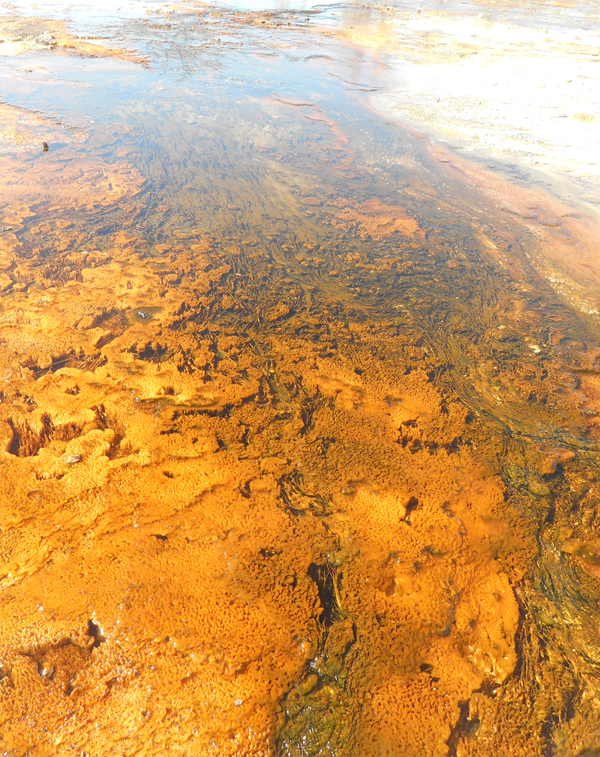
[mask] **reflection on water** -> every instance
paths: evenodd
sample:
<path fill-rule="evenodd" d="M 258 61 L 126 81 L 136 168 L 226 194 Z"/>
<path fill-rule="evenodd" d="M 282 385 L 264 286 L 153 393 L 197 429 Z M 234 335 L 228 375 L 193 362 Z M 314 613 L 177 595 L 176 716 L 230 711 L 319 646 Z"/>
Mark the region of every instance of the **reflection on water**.
<path fill-rule="evenodd" d="M 376 56 L 311 33 L 306 13 L 217 11 L 200 5 L 183 13 L 155 13 L 107 21 L 111 50 L 80 48 L 67 29 L 12 17 L 4 32 L 30 52 L 4 58 L 0 252 L 1 530 L 0 721 L 5 754 L 288 755 L 591 755 L 598 748 L 598 465 L 600 370 L 590 223 L 555 198 L 504 181 L 434 150 L 418 135 L 372 114 L 362 97 L 385 82 L 385 67 Z M 121 39 L 134 51 L 126 60 L 112 47 Z"/>

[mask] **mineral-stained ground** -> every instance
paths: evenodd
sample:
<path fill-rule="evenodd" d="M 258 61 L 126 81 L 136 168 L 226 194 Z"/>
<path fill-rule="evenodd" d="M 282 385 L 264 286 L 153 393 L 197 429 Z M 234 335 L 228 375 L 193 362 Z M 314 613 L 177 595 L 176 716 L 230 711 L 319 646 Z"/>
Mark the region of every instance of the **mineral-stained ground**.
<path fill-rule="evenodd" d="M 595 314 L 594 222 L 537 190 L 520 188 L 435 152 L 407 131 L 393 191 L 332 116 L 272 94 L 260 105 L 277 120 L 277 133 L 247 133 L 241 145 L 215 146 L 211 160 L 232 164 L 236 182 L 205 166 L 192 194 L 159 195 L 155 170 L 124 144 L 137 127 L 114 121 L 90 135 L 38 113 L 5 103 L 0 134 L 8 146 L 0 155 L 0 754 L 9 757 L 75 755 L 350 757 L 539 757 L 600 755 L 600 418 L 600 345 Z M 270 185 L 249 175 L 247 150 L 269 167 Z M 146 52 L 127 53 L 127 65 L 145 72 Z M 310 141 L 286 143 L 280 135 L 310 128 Z M 247 14 L 245 25 L 277 24 L 270 15 Z M 92 54 L 74 41 L 62 56 Z M 234 31 L 245 24 L 236 16 L 226 26 Z M 318 181 L 302 170 L 317 164 Z"/>

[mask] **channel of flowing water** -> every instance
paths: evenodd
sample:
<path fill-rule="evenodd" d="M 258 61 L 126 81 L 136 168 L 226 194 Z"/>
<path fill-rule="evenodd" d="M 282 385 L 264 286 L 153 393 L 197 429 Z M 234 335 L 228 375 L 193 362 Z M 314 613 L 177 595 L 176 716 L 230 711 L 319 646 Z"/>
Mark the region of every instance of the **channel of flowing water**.
<path fill-rule="evenodd" d="M 600 379 L 593 219 L 513 169 L 508 178 L 466 161 L 371 107 L 395 76 L 380 50 L 348 43 L 332 33 L 351 12 L 346 6 L 251 8 L 130 3 L 98 10 L 89 5 L 6 8 L 0 26 L 14 53 L 1 58 L 0 409 L 2 528 L 0 539 L 0 743 L 7 754 L 298 755 L 593 755 L 598 743 L 598 459 Z"/>

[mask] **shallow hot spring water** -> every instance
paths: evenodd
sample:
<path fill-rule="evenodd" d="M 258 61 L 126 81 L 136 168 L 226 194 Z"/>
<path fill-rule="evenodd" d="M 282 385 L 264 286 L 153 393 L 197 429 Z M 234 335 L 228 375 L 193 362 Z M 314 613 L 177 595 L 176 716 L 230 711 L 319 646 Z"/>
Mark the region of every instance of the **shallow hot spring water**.
<path fill-rule="evenodd" d="M 0 11 L 0 644 L 0 753 L 9 757 L 57 755 L 364 757 L 579 756 L 600 755 L 600 359 L 596 220 L 516 167 L 504 175 L 492 161 L 469 161 L 372 106 L 391 81 L 388 53 L 342 35 L 367 13 L 379 24 L 397 7 L 304 6 L 299 10 L 131 2 L 99 9 L 90 4 L 5 5 Z"/>

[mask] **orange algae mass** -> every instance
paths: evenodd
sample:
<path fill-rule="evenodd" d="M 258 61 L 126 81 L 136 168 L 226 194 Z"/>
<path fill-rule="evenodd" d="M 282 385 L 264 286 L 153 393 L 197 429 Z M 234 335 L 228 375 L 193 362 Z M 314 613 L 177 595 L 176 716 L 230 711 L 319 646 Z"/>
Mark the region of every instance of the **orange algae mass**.
<path fill-rule="evenodd" d="M 361 755 L 406 755 L 406 757 L 419 757 L 424 754 L 435 756 L 447 755 L 448 749 L 446 742 L 451 732 L 451 724 L 455 718 L 452 702 L 443 688 L 435 684 L 426 672 L 403 677 L 399 676 L 390 677 L 369 696 L 366 706 L 366 715 L 374 724 L 360 744 Z"/>
<path fill-rule="evenodd" d="M 16 201 L 29 206 L 43 202 L 53 205 L 68 200 L 70 204 L 70 212 L 92 210 L 96 206 L 111 204 L 136 195 L 143 183 L 143 179 L 134 167 L 125 165 L 117 166 L 108 166 L 97 160 L 77 161 L 76 165 L 44 158 L 43 164 L 39 161 L 28 167 L 17 169 L 14 164 L 14 160 L 6 156 L 0 156 L 0 167 L 3 171 L 0 189 L 5 197 L 12 196 Z M 30 229 L 31 234 L 44 232 L 43 226 L 35 226 Z M 10 222 L 11 204 L 4 208 L 10 215 L 3 222 Z"/>
<path fill-rule="evenodd" d="M 4 248 L 5 289 L 0 320 L 2 553 L 0 721 L 6 748 L 42 755 L 73 750 L 210 755 L 296 754 L 296 743 L 309 743 L 309 754 L 446 754 L 449 745 L 466 745 L 481 695 L 509 683 L 517 670 L 519 608 L 513 588 L 531 564 L 531 537 L 507 502 L 492 439 L 464 404 L 433 384 L 434 358 L 401 333 L 393 320 L 372 321 L 325 299 L 302 307 L 298 286 L 278 272 L 256 302 L 234 272 L 249 261 L 261 270 L 262 257 L 240 240 L 223 244 L 201 229 L 177 229 L 172 240 L 150 247 L 129 220 L 101 251 L 78 239 L 79 230 L 48 219 L 42 247 L 24 187 L 6 212 L 18 228 Z M 532 465 L 568 466 L 575 455 L 557 446 L 538 444 L 530 450 Z M 125 198 L 134 197 L 139 185 L 125 164 Z M 100 181 L 97 201 L 110 207 L 112 192 Z M 545 483 L 531 482 L 532 497 L 546 497 Z M 523 368 L 531 386 L 536 386 L 536 364 Z M 269 314 L 257 328 L 256 312 Z"/>
<path fill-rule="evenodd" d="M 58 251 L 46 262 L 30 241 L 26 258 L 18 258 L 18 244 L 5 252 L 11 283 L 29 277 L 27 288 L 7 288 L 0 319 L 2 514 L 2 600 L 0 710 L 4 747 L 42 755 L 78 750 L 149 754 L 274 754 L 275 744 L 291 743 L 297 728 L 343 749 L 392 738 L 399 748 L 414 748 L 404 719 L 408 700 L 419 701 L 419 721 L 438 744 L 459 715 L 459 704 L 486 680 L 500 685 L 514 668 L 515 601 L 506 576 L 494 555 L 507 538 L 501 527 L 482 528 L 469 512 L 475 500 L 494 525 L 502 499 L 502 484 L 453 447 L 466 422 L 466 409 L 451 401 L 450 423 L 438 424 L 442 397 L 422 370 L 410 372 L 401 341 L 391 366 L 371 353 L 387 330 L 357 339 L 342 321 L 332 321 L 328 333 L 343 346 L 329 356 L 309 337 L 292 336 L 307 317 L 289 310 L 284 324 L 252 338 L 226 325 L 231 262 L 218 256 L 219 243 L 199 229 L 162 248 L 160 257 L 141 258 L 134 233 L 119 232 L 108 250 Z M 311 727 L 316 700 L 331 713 Z M 58 250 L 67 231 L 50 224 Z M 103 183 L 98 190 L 104 203 L 110 195 Z"/>
<path fill-rule="evenodd" d="M 275 702 L 305 662 L 298 638 L 315 634 L 314 608 L 317 592 L 307 574 L 309 556 L 294 543 L 286 514 L 277 509 L 270 477 L 261 475 L 259 460 L 238 461 L 237 455 L 219 454 L 215 436 L 203 425 L 204 407 L 219 405 L 214 396 L 201 396 L 202 380 L 180 382 L 173 362 L 144 376 L 133 357 L 90 371 L 86 363 L 97 349 L 73 323 L 73 337 L 65 339 L 75 356 L 73 368 L 59 364 L 36 382 L 31 369 L 19 368 L 11 414 L 5 417 L 3 481 L 13 506 L 3 512 L 3 578 L 2 687 L 4 744 L 29 745 L 43 755 L 55 748 L 107 749 L 113 741 L 119 751 L 152 735 L 146 753 L 157 754 L 193 742 L 196 754 L 208 753 L 210 741 L 217 736 L 220 754 L 267 754 Z M 18 411 L 31 379 L 40 391 Z M 185 395 L 193 395 L 197 409 L 176 410 Z M 120 389 L 122 380 L 137 373 L 138 382 Z M 286 554 L 284 576 L 276 555 Z M 246 487 L 257 488 L 252 497 L 243 495 Z M 43 395 L 45 411 L 34 409 Z M 165 425 L 161 413 L 176 421 Z"/>
<path fill-rule="evenodd" d="M 354 227 L 361 238 L 366 239 L 380 240 L 391 235 L 397 234 L 401 237 L 416 237 L 421 238 L 425 237 L 416 220 L 406 213 L 404 209 L 388 205 L 379 200 L 375 199 L 360 203 L 350 203 L 342 200 L 343 211 L 336 215 L 337 219 L 336 224 L 341 227 Z"/>

